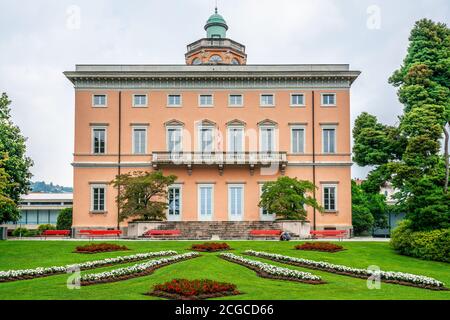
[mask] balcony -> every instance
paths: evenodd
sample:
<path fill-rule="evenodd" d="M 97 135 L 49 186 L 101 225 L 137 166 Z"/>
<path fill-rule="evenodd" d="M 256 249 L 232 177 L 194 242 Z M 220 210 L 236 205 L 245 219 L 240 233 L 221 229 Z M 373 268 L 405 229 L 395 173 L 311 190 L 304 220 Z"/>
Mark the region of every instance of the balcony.
<path fill-rule="evenodd" d="M 188 45 L 187 48 L 188 53 L 189 53 L 196 50 L 200 48 L 211 48 L 222 47 L 231 48 L 240 52 L 245 53 L 245 46 L 244 46 L 237 42 L 230 39 L 225 38 L 223 39 L 218 38 L 216 39 L 211 39 L 205 38 L 197 41 Z"/>
<path fill-rule="evenodd" d="M 197 152 L 153 152 L 152 157 L 152 165 L 154 169 L 164 167 L 185 166 L 191 176 L 194 165 L 200 167 L 217 166 L 221 175 L 223 174 L 224 167 L 248 166 L 252 175 L 253 175 L 255 167 L 265 167 L 278 166 L 282 174 L 284 174 L 287 163 L 287 152 L 281 152 L 213 152 L 209 153 Z"/>

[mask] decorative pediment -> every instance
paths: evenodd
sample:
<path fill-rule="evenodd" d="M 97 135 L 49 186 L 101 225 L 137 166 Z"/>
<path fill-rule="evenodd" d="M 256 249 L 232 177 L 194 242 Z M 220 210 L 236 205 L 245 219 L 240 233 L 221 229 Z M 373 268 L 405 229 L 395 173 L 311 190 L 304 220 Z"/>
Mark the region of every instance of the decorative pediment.
<path fill-rule="evenodd" d="M 226 125 L 229 126 L 244 126 L 247 124 L 243 121 L 238 119 L 234 119 L 232 120 L 227 122 Z"/>
<path fill-rule="evenodd" d="M 258 121 L 258 126 L 276 126 L 277 124 L 278 123 L 274 121 L 269 119 L 265 119 L 263 120 L 259 122 Z"/>
<path fill-rule="evenodd" d="M 164 123 L 165 126 L 184 126 L 184 123 L 178 120 L 174 119 L 170 120 Z"/>
<path fill-rule="evenodd" d="M 208 119 L 205 119 L 200 121 L 199 120 L 198 125 L 203 126 L 216 126 L 216 123 L 215 122 Z"/>

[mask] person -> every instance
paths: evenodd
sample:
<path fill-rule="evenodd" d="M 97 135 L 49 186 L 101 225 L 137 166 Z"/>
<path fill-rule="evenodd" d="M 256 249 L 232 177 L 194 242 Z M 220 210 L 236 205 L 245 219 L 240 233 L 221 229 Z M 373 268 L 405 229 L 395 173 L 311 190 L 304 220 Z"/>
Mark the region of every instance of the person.
<path fill-rule="evenodd" d="M 291 237 L 289 233 L 285 231 L 283 231 L 280 236 L 280 241 L 290 241 L 291 239 Z"/>

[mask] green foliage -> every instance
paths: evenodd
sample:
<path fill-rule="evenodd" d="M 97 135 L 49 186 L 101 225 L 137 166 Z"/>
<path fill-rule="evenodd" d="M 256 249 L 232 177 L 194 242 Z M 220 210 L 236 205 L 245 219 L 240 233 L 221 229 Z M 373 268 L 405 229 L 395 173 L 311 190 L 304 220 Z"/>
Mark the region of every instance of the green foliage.
<path fill-rule="evenodd" d="M 11 221 L 17 221 L 20 216 L 17 206 L 20 200 L 21 195 L 29 192 L 29 180 L 31 176 L 29 169 L 33 164 L 32 160 L 26 156 L 26 150 L 25 139 L 22 135 L 19 128 L 11 122 L 10 107 L 11 102 L 5 92 L 0 98 L 0 154 L 3 160 L 0 164 L 0 168 L 4 170 L 3 176 L 7 179 L 8 183 L 3 186 L 3 190 L 0 196 L 0 223 Z"/>
<path fill-rule="evenodd" d="M 276 213 L 277 218 L 289 220 L 306 220 L 307 212 L 304 206 L 309 206 L 315 208 L 320 211 L 324 211 L 315 199 L 307 194 L 313 192 L 316 187 L 311 182 L 285 176 L 277 178 L 277 181 L 271 182 L 267 182 L 263 185 L 261 199 L 259 206 L 270 212 Z"/>
<path fill-rule="evenodd" d="M 369 204 L 366 196 L 364 192 L 361 187 L 357 185 L 355 181 L 352 181 L 351 192 L 352 190 L 352 223 L 355 235 L 358 235 L 370 232 L 374 224 L 374 218 L 369 208 Z"/>
<path fill-rule="evenodd" d="M 38 181 L 34 182 L 31 182 L 31 186 L 32 192 L 43 193 L 69 193 L 73 192 L 73 188 L 69 187 L 59 186 L 61 185 L 55 185 L 52 183 L 47 184 L 46 182 L 42 181 Z"/>
<path fill-rule="evenodd" d="M 37 230 L 31 230 L 24 228 L 20 227 L 14 230 L 13 229 L 12 235 L 15 237 L 32 237 L 37 235 Z"/>
<path fill-rule="evenodd" d="M 66 208 L 61 210 L 58 216 L 57 221 L 56 229 L 59 230 L 71 230 L 72 224 L 72 208 Z"/>
<path fill-rule="evenodd" d="M 49 224 L 41 224 L 43 225 L 39 225 L 37 231 L 37 232 L 40 236 L 44 231 L 49 230 L 56 230 L 56 229 L 55 225 Z"/>
<path fill-rule="evenodd" d="M 167 203 L 168 187 L 176 181 L 177 177 L 173 175 L 165 176 L 161 171 L 147 172 L 136 171 L 131 174 L 124 174 L 116 176 L 115 180 L 110 183 L 116 188 L 120 189 L 120 195 L 116 198 L 120 209 L 120 213 L 119 217 L 121 221 L 132 218 L 145 221 L 150 220 L 162 221 L 166 219 L 165 211 L 167 207 Z"/>
<path fill-rule="evenodd" d="M 391 238 L 391 246 L 397 251 L 402 254 L 426 260 L 430 260 L 450 262 L 450 228 L 444 229 L 438 229 L 430 231 L 424 231 L 414 232 L 410 229 L 412 225 L 410 220 L 404 220 L 399 225 L 392 233 Z"/>

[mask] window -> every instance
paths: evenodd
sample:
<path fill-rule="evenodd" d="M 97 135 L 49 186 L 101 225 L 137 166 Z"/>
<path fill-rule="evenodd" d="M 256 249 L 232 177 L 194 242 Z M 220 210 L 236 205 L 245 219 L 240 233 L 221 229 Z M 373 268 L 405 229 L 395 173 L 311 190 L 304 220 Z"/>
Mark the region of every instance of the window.
<path fill-rule="evenodd" d="M 173 186 L 169 187 L 168 192 L 168 220 L 171 221 L 179 221 L 181 216 L 181 186 L 175 185 L 177 186 Z"/>
<path fill-rule="evenodd" d="M 228 187 L 228 205 L 229 221 L 238 221 L 242 220 L 243 216 L 244 208 L 244 186 L 237 184 L 230 184 Z"/>
<path fill-rule="evenodd" d="M 200 147 L 200 151 L 204 153 L 212 152 L 213 150 L 213 128 L 211 127 L 201 127 L 200 130 L 200 144 L 199 142 Z"/>
<path fill-rule="evenodd" d="M 304 153 L 304 140 L 305 142 L 304 135 L 305 131 L 303 127 L 291 127 L 291 152 L 294 153 Z"/>
<path fill-rule="evenodd" d="M 38 223 L 38 211 L 36 210 L 28 210 L 27 215 L 27 224 L 32 225 L 37 225 Z"/>
<path fill-rule="evenodd" d="M 291 106 L 304 106 L 305 104 L 304 98 L 304 94 L 291 94 Z"/>
<path fill-rule="evenodd" d="M 274 214 L 269 212 L 269 211 L 265 209 L 260 207 L 260 219 L 263 221 L 271 221 L 275 220 L 275 216 Z M 263 192 L 263 184 L 260 184 L 260 197 L 262 196 Z"/>
<path fill-rule="evenodd" d="M 243 104 L 243 96 L 240 94 L 232 94 L 234 95 L 229 95 L 229 106 L 242 106 Z"/>
<path fill-rule="evenodd" d="M 336 96 L 337 95 L 333 94 L 325 93 L 327 94 L 322 94 L 322 106 L 335 106 L 336 104 Z"/>
<path fill-rule="evenodd" d="M 323 198 L 322 200 L 325 211 L 334 212 L 332 211 L 337 211 L 337 186 L 335 185 L 324 185 L 323 188 Z"/>
<path fill-rule="evenodd" d="M 200 95 L 199 98 L 199 105 L 202 106 L 213 106 L 213 96 L 211 95 Z"/>
<path fill-rule="evenodd" d="M 214 55 L 210 57 L 209 61 L 213 63 L 218 63 L 222 62 L 222 58 L 218 55 Z"/>
<path fill-rule="evenodd" d="M 103 185 L 92 185 L 91 190 L 92 190 L 91 201 L 91 211 L 94 212 L 102 212 L 106 211 L 105 204 L 105 195 L 106 187 Z"/>
<path fill-rule="evenodd" d="M 273 127 L 261 127 L 260 130 L 260 152 L 271 152 L 275 151 L 275 128 Z"/>
<path fill-rule="evenodd" d="M 242 127 L 229 127 L 228 130 L 228 152 L 233 152 L 235 153 L 240 152 L 244 152 L 244 128 Z"/>
<path fill-rule="evenodd" d="M 199 216 L 199 220 L 212 220 L 212 218 L 214 210 L 213 200 L 214 196 L 214 186 L 211 184 L 200 184 L 198 187 L 198 204 Z"/>
<path fill-rule="evenodd" d="M 336 151 L 336 129 L 334 128 L 323 128 L 322 131 L 323 132 L 322 136 L 323 144 L 322 142 L 323 149 L 323 153 L 335 153 Z"/>
<path fill-rule="evenodd" d="M 93 106 L 96 107 L 106 107 L 107 103 L 107 96 L 103 94 L 99 95 L 93 95 Z"/>
<path fill-rule="evenodd" d="M 133 107 L 146 107 L 147 105 L 147 95 L 134 95 L 133 98 Z"/>
<path fill-rule="evenodd" d="M 168 106 L 181 106 L 181 95 L 177 94 L 173 94 L 175 95 L 168 95 Z"/>
<path fill-rule="evenodd" d="M 274 95 L 272 94 L 262 94 L 260 97 L 260 105 L 263 106 L 274 106 Z"/>
<path fill-rule="evenodd" d="M 105 154 L 106 152 L 106 128 L 93 128 L 92 131 L 92 150 L 93 154 Z"/>
<path fill-rule="evenodd" d="M 133 130 L 133 142 L 132 140 L 133 146 L 133 154 L 146 154 L 147 152 L 147 128 L 141 127 L 134 127 Z"/>
<path fill-rule="evenodd" d="M 201 64 L 201 60 L 199 58 L 195 58 L 192 62 L 193 65 L 200 65 Z"/>
<path fill-rule="evenodd" d="M 240 65 L 240 63 L 238 59 L 234 58 L 233 58 L 231 62 L 232 65 Z"/>
<path fill-rule="evenodd" d="M 181 152 L 182 150 L 182 128 L 180 127 L 168 127 L 167 130 L 167 150 L 170 152 Z"/>

